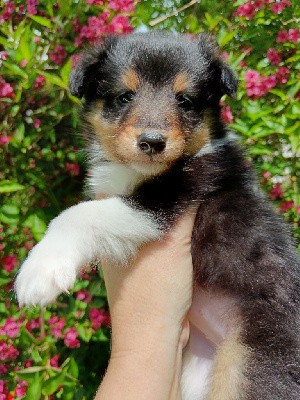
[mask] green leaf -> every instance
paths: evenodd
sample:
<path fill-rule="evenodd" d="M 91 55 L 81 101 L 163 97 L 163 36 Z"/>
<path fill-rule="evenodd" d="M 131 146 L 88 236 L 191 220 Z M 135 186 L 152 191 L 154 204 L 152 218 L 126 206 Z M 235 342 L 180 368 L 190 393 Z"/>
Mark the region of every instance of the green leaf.
<path fill-rule="evenodd" d="M 15 225 L 17 224 L 19 220 L 19 216 L 20 210 L 16 205 L 10 204 L 4 204 L 4 205 L 0 207 L 0 221 L 6 224 L 11 225 Z"/>
<path fill-rule="evenodd" d="M 60 385 L 64 383 L 65 379 L 65 373 L 60 373 L 58 374 L 44 382 L 43 383 L 42 394 L 45 395 L 50 395 L 54 393 L 58 388 Z"/>
<path fill-rule="evenodd" d="M 26 396 L 24 398 L 24 399 L 29 400 L 37 399 L 36 400 L 40 399 L 41 395 L 41 389 L 42 387 L 41 382 L 41 378 L 38 373 L 37 371 L 34 377 L 34 379 L 29 385 L 26 392 Z"/>
<path fill-rule="evenodd" d="M 25 188 L 24 186 L 14 181 L 4 180 L 0 182 L 0 193 L 9 193 L 17 191 L 22 190 Z"/>
<path fill-rule="evenodd" d="M 256 144 L 258 145 L 248 147 L 248 151 L 253 155 L 268 155 L 273 153 L 273 149 L 269 147 Z"/>
<path fill-rule="evenodd" d="M 287 92 L 289 96 L 294 97 L 296 94 L 300 89 L 300 82 L 297 82 L 291 86 Z"/>
<path fill-rule="evenodd" d="M 232 40 L 237 32 L 236 30 L 232 31 L 233 32 L 228 32 L 225 30 L 221 29 L 218 36 L 218 42 L 220 46 L 220 47 L 224 47 L 226 44 Z"/>
<path fill-rule="evenodd" d="M 272 89 L 271 91 L 270 89 L 270 93 L 274 94 L 279 97 L 282 101 L 285 101 L 287 98 L 286 94 L 282 91 L 278 89 Z"/>
<path fill-rule="evenodd" d="M 40 241 L 44 235 L 45 232 L 47 227 L 45 221 L 36 214 L 32 214 L 27 218 L 23 224 L 25 226 L 29 227 L 33 235 L 35 240 Z"/>
<path fill-rule="evenodd" d="M 84 327 L 80 325 L 77 328 L 80 338 L 84 340 L 85 342 L 89 342 L 93 334 L 92 330 Z"/>
<path fill-rule="evenodd" d="M 6 49 L 7 47 L 7 49 L 11 47 L 11 43 L 7 40 L 1 36 L 0 37 L 0 44 L 2 44 Z"/>
<path fill-rule="evenodd" d="M 70 363 L 68 369 L 68 373 L 74 377 L 74 378 L 78 378 L 79 371 L 78 366 L 76 362 L 72 356 L 70 359 Z"/>
<path fill-rule="evenodd" d="M 35 15 L 28 15 L 31 19 L 41 25 L 50 29 L 52 28 L 52 24 L 47 18 Z"/>
<path fill-rule="evenodd" d="M 205 13 L 205 15 L 206 21 L 210 30 L 213 30 L 218 24 L 222 19 L 222 17 L 212 17 L 209 13 Z"/>
<path fill-rule="evenodd" d="M 70 1 L 66 0 L 58 0 L 59 8 L 59 9 L 63 16 L 68 17 L 70 13 Z"/>
<path fill-rule="evenodd" d="M 12 72 L 13 72 L 14 75 L 16 75 L 20 76 L 25 79 L 28 79 L 28 75 L 18 66 L 17 65 L 6 62 L 5 61 L 4 65 L 6 68 Z"/>
<path fill-rule="evenodd" d="M 37 364 L 42 362 L 42 359 L 38 350 L 38 348 L 33 348 L 30 354 L 31 354 L 31 357 L 34 362 L 37 363 Z"/>
<path fill-rule="evenodd" d="M 19 24 L 16 29 L 14 33 L 14 43 L 18 43 L 19 40 L 24 31 L 26 23 L 26 19 L 23 19 Z"/>
<path fill-rule="evenodd" d="M 11 280 L 11 278 L 0 278 L 0 286 L 3 286 L 8 284 Z M 2 312 L 1 310 L 0 308 L 0 312 Z"/>
<path fill-rule="evenodd" d="M 70 70 L 71 72 L 71 58 L 69 58 L 67 62 L 65 64 L 61 70 L 60 74 L 63 81 L 66 85 L 68 85 Z"/>
<path fill-rule="evenodd" d="M 49 82 L 58 86 L 64 89 L 66 89 L 68 88 L 68 84 L 63 81 L 60 77 L 54 74 L 46 72 L 41 70 L 37 70 L 37 74 L 38 73 L 46 78 Z"/>
<path fill-rule="evenodd" d="M 34 54 L 33 53 L 30 45 L 32 41 L 30 26 L 27 26 L 27 27 L 22 34 L 20 40 L 18 49 L 23 59 L 24 59 L 29 62 L 31 58 Z"/>
<path fill-rule="evenodd" d="M 21 143 L 24 138 L 25 132 L 25 125 L 22 121 L 22 123 L 18 124 L 14 133 L 14 141 L 19 144 L 20 143 Z"/>

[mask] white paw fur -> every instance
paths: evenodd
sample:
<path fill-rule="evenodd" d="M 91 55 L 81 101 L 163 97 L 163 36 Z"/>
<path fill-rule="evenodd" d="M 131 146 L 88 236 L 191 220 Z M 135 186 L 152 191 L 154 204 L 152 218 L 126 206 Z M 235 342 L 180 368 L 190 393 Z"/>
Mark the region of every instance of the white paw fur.
<path fill-rule="evenodd" d="M 52 221 L 42 241 L 33 248 L 20 270 L 15 283 L 15 289 L 19 305 L 44 305 L 52 301 L 61 293 L 72 287 L 78 274 L 83 266 L 94 259 L 107 260 L 114 263 L 124 265 L 130 257 L 135 255 L 139 246 L 149 241 L 157 239 L 161 236 L 161 232 L 152 217 L 145 212 L 134 209 L 126 204 L 119 198 L 114 197 L 108 199 L 85 202 L 69 208 Z"/>

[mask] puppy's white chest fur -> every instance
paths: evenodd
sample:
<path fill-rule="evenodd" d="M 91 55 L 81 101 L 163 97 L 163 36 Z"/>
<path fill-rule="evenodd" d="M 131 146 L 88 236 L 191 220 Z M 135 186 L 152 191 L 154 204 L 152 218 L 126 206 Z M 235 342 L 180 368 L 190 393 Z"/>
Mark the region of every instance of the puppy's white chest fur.
<path fill-rule="evenodd" d="M 113 162 L 102 162 L 102 163 L 91 168 L 88 175 L 88 194 L 93 197 L 97 194 L 110 196 L 119 195 L 130 195 L 134 190 L 136 186 L 142 182 L 145 178 L 142 174 L 125 165 L 117 164 Z"/>

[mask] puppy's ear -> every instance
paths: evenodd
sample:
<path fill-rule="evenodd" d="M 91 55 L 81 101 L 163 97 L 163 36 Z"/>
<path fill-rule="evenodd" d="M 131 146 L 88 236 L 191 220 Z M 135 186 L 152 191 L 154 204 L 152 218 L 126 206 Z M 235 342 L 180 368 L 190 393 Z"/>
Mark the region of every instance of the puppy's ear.
<path fill-rule="evenodd" d="M 201 53 L 210 65 L 214 74 L 218 77 L 220 86 L 221 95 L 226 94 L 232 96 L 236 93 L 238 86 L 238 80 L 236 75 L 230 67 L 222 60 L 221 56 L 221 52 L 219 47 L 216 41 L 208 34 L 204 33 L 200 33 L 197 39 L 199 48 Z"/>
<path fill-rule="evenodd" d="M 236 75 L 233 71 L 228 65 L 221 61 L 220 63 L 221 75 L 221 89 L 223 93 L 228 95 L 232 97 L 236 94 L 238 86 L 238 79 Z"/>
<path fill-rule="evenodd" d="M 104 40 L 102 44 L 95 46 L 84 52 L 74 69 L 71 72 L 69 78 L 69 85 L 70 93 L 74 96 L 80 98 L 84 96 L 87 90 L 89 85 L 93 79 L 96 72 L 105 60 L 118 39 L 116 36 L 109 36 Z"/>

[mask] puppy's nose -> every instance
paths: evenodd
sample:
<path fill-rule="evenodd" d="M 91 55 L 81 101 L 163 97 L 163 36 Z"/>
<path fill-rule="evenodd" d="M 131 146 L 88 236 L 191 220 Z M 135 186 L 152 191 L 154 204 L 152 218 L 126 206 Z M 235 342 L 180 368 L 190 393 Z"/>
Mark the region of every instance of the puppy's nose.
<path fill-rule="evenodd" d="M 149 155 L 152 155 L 160 153 L 165 149 L 166 145 L 166 138 L 161 134 L 157 132 L 143 132 L 138 138 L 137 143 L 140 150 Z"/>

